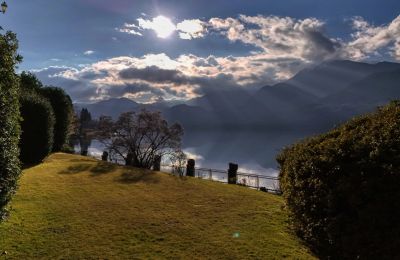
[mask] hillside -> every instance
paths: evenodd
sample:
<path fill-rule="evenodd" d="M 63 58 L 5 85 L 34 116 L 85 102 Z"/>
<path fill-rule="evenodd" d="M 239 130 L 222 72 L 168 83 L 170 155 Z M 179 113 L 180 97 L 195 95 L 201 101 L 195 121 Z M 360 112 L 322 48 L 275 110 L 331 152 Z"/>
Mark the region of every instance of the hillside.
<path fill-rule="evenodd" d="M 189 178 L 181 179 L 171 175 L 118 166 L 104 163 L 85 157 L 63 154 L 54 154 L 43 164 L 26 170 L 20 182 L 20 188 L 12 203 L 12 214 L 10 219 L 0 225 L 0 253 L 6 251 L 8 255 L 2 254 L 9 259 L 48 258 L 122 259 L 131 258 L 181 258 L 185 259 L 216 258 L 242 259 L 249 258 L 280 259 L 286 257 L 301 259 L 313 258 L 304 247 L 287 231 L 286 218 L 281 197 L 242 187 Z"/>

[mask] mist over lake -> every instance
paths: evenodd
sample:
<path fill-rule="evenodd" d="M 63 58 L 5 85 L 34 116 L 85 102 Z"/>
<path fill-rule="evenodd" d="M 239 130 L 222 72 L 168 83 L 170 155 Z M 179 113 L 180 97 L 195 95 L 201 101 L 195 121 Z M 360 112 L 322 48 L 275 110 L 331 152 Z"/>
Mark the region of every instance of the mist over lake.
<path fill-rule="evenodd" d="M 272 132 L 250 131 L 187 131 L 183 138 L 183 149 L 188 157 L 196 160 L 196 166 L 200 167 L 224 170 L 228 169 L 228 163 L 238 163 L 240 172 L 247 173 L 252 173 L 261 175 L 274 176 L 278 176 L 278 166 L 275 158 L 280 151 L 286 146 L 314 133 L 298 131 Z M 99 141 L 93 140 L 89 151 L 90 155 L 100 157 L 103 151 L 104 147 Z M 168 159 L 165 159 L 163 163 L 168 164 Z M 75 148 L 79 152 L 79 145 Z"/>

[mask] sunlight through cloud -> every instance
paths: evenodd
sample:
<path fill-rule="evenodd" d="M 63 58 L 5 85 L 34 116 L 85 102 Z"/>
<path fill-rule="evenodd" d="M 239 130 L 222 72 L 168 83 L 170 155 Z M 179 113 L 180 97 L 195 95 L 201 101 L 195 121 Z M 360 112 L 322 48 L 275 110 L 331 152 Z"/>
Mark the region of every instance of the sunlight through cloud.
<path fill-rule="evenodd" d="M 146 20 L 142 18 L 138 19 L 140 29 L 141 28 L 154 30 L 158 37 L 161 38 L 166 38 L 172 34 L 176 29 L 176 27 L 174 23 L 172 23 L 170 19 L 161 15 L 156 17 L 151 20 Z"/>

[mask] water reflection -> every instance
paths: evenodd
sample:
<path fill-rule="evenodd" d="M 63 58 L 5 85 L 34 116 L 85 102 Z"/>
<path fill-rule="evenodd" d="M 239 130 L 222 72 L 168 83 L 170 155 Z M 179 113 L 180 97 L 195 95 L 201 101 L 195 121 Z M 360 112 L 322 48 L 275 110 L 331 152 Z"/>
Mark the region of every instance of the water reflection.
<path fill-rule="evenodd" d="M 183 139 L 183 148 L 188 157 L 196 160 L 196 166 L 200 167 L 226 170 L 229 162 L 231 162 L 239 164 L 239 172 L 250 173 L 271 176 L 277 176 L 278 173 L 277 168 L 276 156 L 282 148 L 314 133 L 296 131 L 288 132 L 220 132 L 199 132 L 187 132 Z M 88 154 L 100 158 L 104 147 L 97 141 L 93 141 Z"/>

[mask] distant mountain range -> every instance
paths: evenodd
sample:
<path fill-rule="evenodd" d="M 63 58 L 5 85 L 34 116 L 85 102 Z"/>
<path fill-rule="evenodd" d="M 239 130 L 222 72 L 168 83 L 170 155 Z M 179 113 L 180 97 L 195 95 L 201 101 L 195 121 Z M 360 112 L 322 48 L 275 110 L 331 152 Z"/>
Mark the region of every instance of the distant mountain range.
<path fill-rule="evenodd" d="M 102 115 L 108 115 L 116 118 L 120 113 L 132 110 L 136 111 L 142 108 L 161 111 L 170 122 L 180 122 L 186 129 L 211 129 L 222 128 L 226 129 L 279 130 L 292 129 L 321 131 L 329 128 L 356 115 L 374 110 L 378 106 L 382 105 L 394 99 L 400 99 L 400 64 L 387 62 L 372 64 L 342 60 L 336 60 L 323 63 L 312 68 L 302 70 L 291 79 L 272 86 L 265 86 L 253 93 L 238 89 L 211 92 L 201 97 L 189 101 L 185 104 L 175 105 L 170 105 L 166 103 L 157 103 L 149 105 L 141 104 L 125 98 L 107 100 L 92 104 L 77 104 L 77 109 L 87 107 L 94 117 Z"/>

